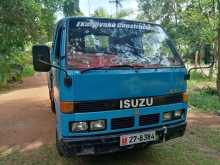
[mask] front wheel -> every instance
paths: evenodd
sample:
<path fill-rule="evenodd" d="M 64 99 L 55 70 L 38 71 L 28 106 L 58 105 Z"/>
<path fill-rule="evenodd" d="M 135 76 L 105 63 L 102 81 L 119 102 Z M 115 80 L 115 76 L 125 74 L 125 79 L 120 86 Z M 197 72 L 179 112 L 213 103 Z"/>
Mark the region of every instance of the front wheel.
<path fill-rule="evenodd" d="M 54 100 L 52 99 L 50 99 L 51 110 L 55 115 L 56 113 Z"/>
<path fill-rule="evenodd" d="M 62 157 L 73 157 L 75 154 L 75 152 L 73 148 L 66 143 L 62 141 L 60 141 L 58 137 L 57 132 L 56 133 L 56 146 L 58 154 Z"/>
<path fill-rule="evenodd" d="M 52 92 L 49 88 L 49 95 L 50 101 L 51 111 L 54 113 L 56 113 L 55 104 L 52 93 Z"/>

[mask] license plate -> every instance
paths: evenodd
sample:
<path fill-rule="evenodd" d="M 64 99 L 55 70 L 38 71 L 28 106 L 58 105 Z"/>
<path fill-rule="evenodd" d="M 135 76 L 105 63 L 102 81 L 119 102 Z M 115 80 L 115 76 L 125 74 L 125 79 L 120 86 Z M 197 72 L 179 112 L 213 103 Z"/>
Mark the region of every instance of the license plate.
<path fill-rule="evenodd" d="M 133 134 L 125 135 L 120 136 L 120 146 L 124 146 L 129 145 L 141 143 L 152 141 L 155 141 L 156 139 L 156 132 L 154 131 L 148 131 L 150 132 L 145 132 Z"/>

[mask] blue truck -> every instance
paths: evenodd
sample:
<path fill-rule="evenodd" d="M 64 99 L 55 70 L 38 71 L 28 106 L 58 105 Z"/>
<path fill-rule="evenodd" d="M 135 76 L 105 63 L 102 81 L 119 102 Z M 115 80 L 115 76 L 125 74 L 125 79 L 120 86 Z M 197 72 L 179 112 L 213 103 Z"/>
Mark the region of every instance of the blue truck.
<path fill-rule="evenodd" d="M 61 156 L 100 154 L 108 153 L 147 146 L 150 144 L 160 143 L 178 137 L 183 136 L 186 128 L 187 104 L 188 96 L 186 92 L 187 86 L 187 80 L 189 76 L 183 62 L 174 45 L 160 25 L 144 22 L 125 20 L 84 17 L 68 17 L 58 21 L 55 31 L 51 48 L 44 45 L 35 45 L 32 50 L 34 70 L 41 72 L 48 72 L 48 85 L 52 111 L 56 114 L 56 144 L 58 152 Z"/>

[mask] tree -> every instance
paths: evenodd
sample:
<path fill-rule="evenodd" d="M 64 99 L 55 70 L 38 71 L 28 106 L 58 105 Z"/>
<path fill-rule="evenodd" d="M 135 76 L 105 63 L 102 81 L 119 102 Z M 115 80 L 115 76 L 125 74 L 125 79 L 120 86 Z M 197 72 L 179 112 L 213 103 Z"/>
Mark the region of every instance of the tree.
<path fill-rule="evenodd" d="M 25 59 L 27 54 L 25 53 L 28 45 L 30 47 L 31 43 L 43 43 L 48 42 L 51 38 L 52 34 L 52 30 L 55 22 L 55 18 L 54 14 L 59 8 L 60 10 L 61 5 L 59 0 L 1 0 L 0 7 L 0 38 L 1 42 L 0 47 L 0 86 L 6 86 L 8 78 L 11 72 L 11 65 L 15 64 L 19 64 L 24 65 Z"/>
<path fill-rule="evenodd" d="M 218 43 L 217 50 L 217 54 L 218 66 L 217 81 L 216 80 L 217 86 L 217 92 L 220 100 L 220 1 L 218 0 L 216 0 L 216 4 L 217 4 L 216 6 L 217 12 L 216 16 L 217 14 L 217 29 L 216 27 L 217 31 L 217 45 Z"/>
<path fill-rule="evenodd" d="M 80 14 L 79 4 L 79 0 L 64 0 L 63 7 L 63 12 L 65 16 L 72 16 Z"/>
<path fill-rule="evenodd" d="M 143 0 L 139 0 L 139 6 L 142 12 L 139 18 L 143 19 L 147 19 L 147 21 L 160 23 L 168 32 L 171 37 L 175 40 L 177 46 L 180 50 L 180 52 L 186 56 L 189 54 L 195 54 L 196 50 L 200 50 L 205 44 L 212 44 L 215 37 L 214 26 L 214 20 L 212 17 L 212 5 L 211 0 L 196 0 L 192 1 L 186 0 L 176 0 L 178 1 L 171 0 L 165 1 L 159 0 L 149 0 L 151 1 Z"/>
<path fill-rule="evenodd" d="M 40 6 L 33 0 L 2 0 L 0 6 L 0 38 L 1 42 L 0 47 L 0 84 L 6 85 L 7 81 L 8 75 L 10 71 L 10 63 L 17 63 L 19 58 L 16 56 L 22 56 L 21 52 L 24 50 L 26 44 L 27 44 L 31 41 L 38 36 L 41 31 L 39 30 L 41 25 L 39 20 L 40 10 Z"/>
<path fill-rule="evenodd" d="M 195 57 L 195 54 L 199 54 L 200 50 L 206 45 L 211 45 L 215 51 L 213 51 L 218 60 L 218 65 L 217 84 L 216 82 L 219 98 L 220 96 L 220 35 L 220 0 L 195 0 L 191 1 L 189 0 L 175 0 L 177 1 L 169 0 L 165 1 L 159 0 L 139 0 L 139 7 L 142 13 L 139 15 L 139 19 L 145 19 L 149 21 L 158 22 L 162 24 L 162 25 L 175 40 L 178 47 L 180 48 L 181 52 L 190 58 Z"/>
<path fill-rule="evenodd" d="M 128 17 L 133 14 L 133 10 L 129 9 L 122 9 L 118 11 L 115 18 L 119 18 L 119 19 Z"/>
<path fill-rule="evenodd" d="M 95 10 L 93 15 L 91 16 L 102 18 L 110 18 L 111 17 L 108 12 L 108 11 L 101 7 L 102 8 L 99 8 Z"/>
<path fill-rule="evenodd" d="M 95 10 L 93 15 L 91 16 L 95 17 L 108 18 L 123 18 L 128 17 L 131 13 L 132 15 L 133 11 L 128 9 L 119 10 L 117 13 L 117 15 L 115 16 L 110 15 L 107 10 L 101 7 L 102 8 L 99 8 Z"/>

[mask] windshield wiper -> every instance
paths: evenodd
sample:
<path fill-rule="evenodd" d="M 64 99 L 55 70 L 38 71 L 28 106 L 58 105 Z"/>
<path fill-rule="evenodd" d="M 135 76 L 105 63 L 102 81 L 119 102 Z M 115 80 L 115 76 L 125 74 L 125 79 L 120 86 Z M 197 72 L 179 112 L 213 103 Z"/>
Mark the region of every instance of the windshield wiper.
<path fill-rule="evenodd" d="M 99 67 L 95 67 L 84 69 L 79 72 L 83 73 L 91 70 L 101 70 L 104 69 L 102 70 L 106 69 L 119 68 L 123 68 L 121 67 L 125 68 L 129 68 L 134 69 L 144 68 L 144 66 L 134 65 L 113 65 L 111 66 L 105 66 Z"/>

